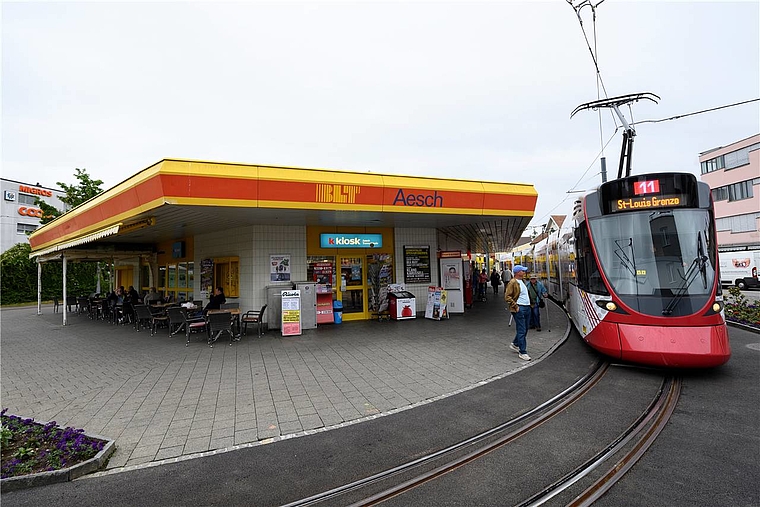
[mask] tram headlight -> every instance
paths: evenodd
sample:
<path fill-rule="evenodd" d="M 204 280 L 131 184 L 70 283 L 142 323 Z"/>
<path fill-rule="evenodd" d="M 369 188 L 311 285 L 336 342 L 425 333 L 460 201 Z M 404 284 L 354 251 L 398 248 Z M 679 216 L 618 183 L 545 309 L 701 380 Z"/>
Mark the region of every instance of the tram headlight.
<path fill-rule="evenodd" d="M 614 312 L 627 315 L 627 312 L 622 309 L 618 307 L 616 303 L 610 300 L 599 299 L 595 302 L 597 306 L 606 310 L 610 312 Z"/>
<path fill-rule="evenodd" d="M 724 307 L 724 302 L 719 299 L 716 299 L 709 309 L 705 312 L 704 316 L 714 315 L 719 313 L 723 311 Z"/>

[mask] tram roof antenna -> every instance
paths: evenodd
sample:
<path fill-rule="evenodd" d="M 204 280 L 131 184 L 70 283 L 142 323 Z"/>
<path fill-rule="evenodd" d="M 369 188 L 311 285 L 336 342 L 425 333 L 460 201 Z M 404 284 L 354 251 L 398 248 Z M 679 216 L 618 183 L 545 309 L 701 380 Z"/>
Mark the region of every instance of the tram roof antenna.
<path fill-rule="evenodd" d="M 595 110 L 602 108 L 612 108 L 624 127 L 623 138 L 619 167 L 617 178 L 623 177 L 623 167 L 625 161 L 625 177 L 630 176 L 632 164 L 633 139 L 636 134 L 634 126 L 627 121 L 619 108 L 619 106 L 642 100 L 649 100 L 657 104 L 660 99 L 659 96 L 653 93 L 647 92 L 630 94 L 598 100 L 583 104 L 575 108 L 569 117 L 572 118 L 577 112 L 590 109 Z"/>

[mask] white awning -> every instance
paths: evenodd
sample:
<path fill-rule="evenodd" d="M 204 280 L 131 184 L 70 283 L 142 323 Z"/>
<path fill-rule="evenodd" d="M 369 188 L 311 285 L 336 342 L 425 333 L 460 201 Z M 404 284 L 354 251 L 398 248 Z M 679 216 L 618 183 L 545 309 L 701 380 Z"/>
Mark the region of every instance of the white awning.
<path fill-rule="evenodd" d="M 118 234 L 121 223 L 78 238 L 63 242 L 45 249 L 30 253 L 30 259 L 38 256 L 42 256 L 51 253 L 71 248 L 76 246 L 95 241 L 102 238 Z"/>

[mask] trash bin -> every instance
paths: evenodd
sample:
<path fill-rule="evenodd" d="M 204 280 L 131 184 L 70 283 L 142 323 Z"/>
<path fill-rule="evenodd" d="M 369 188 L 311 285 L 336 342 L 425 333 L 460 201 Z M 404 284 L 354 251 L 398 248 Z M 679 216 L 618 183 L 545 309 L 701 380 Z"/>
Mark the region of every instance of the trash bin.
<path fill-rule="evenodd" d="M 343 305 L 342 301 L 337 300 L 333 301 L 333 306 L 334 324 L 342 324 L 342 319 Z"/>
<path fill-rule="evenodd" d="M 416 316 L 416 300 L 415 295 L 407 291 L 397 291 L 393 292 L 389 292 L 389 306 L 390 318 L 394 320 L 414 319 Z"/>

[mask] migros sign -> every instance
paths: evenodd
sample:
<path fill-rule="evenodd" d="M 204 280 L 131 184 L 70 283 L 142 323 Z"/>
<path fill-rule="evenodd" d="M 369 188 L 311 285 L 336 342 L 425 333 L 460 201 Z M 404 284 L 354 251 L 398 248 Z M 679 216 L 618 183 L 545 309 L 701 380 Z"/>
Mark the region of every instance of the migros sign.
<path fill-rule="evenodd" d="M 48 197 L 52 197 L 53 195 L 52 191 L 23 185 L 19 185 L 19 191 L 25 193 L 38 195 Z"/>

